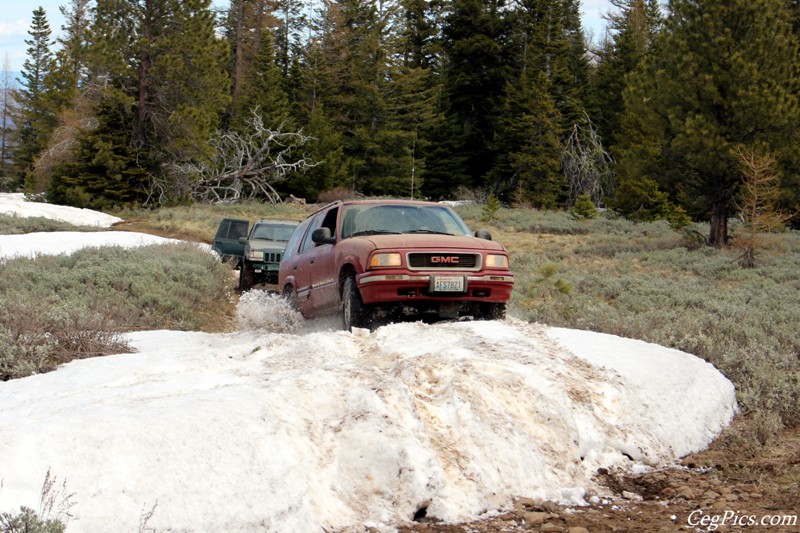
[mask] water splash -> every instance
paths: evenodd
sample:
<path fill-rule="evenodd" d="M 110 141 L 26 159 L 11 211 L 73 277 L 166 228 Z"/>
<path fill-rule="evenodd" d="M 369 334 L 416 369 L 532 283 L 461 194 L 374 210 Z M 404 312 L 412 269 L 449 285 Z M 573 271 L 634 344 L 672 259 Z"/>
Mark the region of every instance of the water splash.
<path fill-rule="evenodd" d="M 294 333 L 303 325 L 304 320 L 301 314 L 291 306 L 287 300 L 280 295 L 259 290 L 251 290 L 241 295 L 237 306 L 236 315 L 239 328 L 243 330 L 266 330 L 278 333 Z"/>

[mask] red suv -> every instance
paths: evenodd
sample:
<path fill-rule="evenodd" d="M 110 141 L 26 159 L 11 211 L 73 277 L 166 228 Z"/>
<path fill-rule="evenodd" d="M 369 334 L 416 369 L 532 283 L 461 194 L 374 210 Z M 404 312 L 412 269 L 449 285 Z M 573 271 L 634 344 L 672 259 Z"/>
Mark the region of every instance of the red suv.
<path fill-rule="evenodd" d="M 326 206 L 311 215 L 297 227 L 287 245 L 280 267 L 278 283 L 284 293 L 306 318 L 341 309 L 344 328 L 367 327 L 386 319 L 421 318 L 454 318 L 465 316 L 481 319 L 503 318 L 513 285 L 513 275 L 509 270 L 508 252 L 485 231 L 477 231 L 474 236 L 456 213 L 445 205 L 427 202 L 393 200 L 339 201 Z"/>

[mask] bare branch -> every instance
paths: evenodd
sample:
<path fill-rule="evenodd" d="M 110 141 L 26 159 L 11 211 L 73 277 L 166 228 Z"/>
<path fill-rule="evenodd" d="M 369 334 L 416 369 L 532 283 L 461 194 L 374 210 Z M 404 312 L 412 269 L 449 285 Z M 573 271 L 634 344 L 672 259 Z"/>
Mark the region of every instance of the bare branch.
<path fill-rule="evenodd" d="M 219 132 L 211 141 L 215 154 L 212 160 L 207 162 L 195 161 L 173 166 L 172 169 L 178 183 L 183 183 L 192 199 L 203 202 L 220 203 L 235 202 L 247 198 L 264 198 L 272 204 L 280 203 L 281 199 L 273 186 L 294 172 L 303 171 L 314 166 L 305 155 L 295 153 L 312 138 L 300 132 L 281 132 L 283 125 L 276 130 L 266 129 L 258 109 L 254 109 L 247 132 Z"/>
<path fill-rule="evenodd" d="M 601 140 L 589 118 L 586 114 L 583 124 L 579 123 L 575 124 L 562 154 L 562 169 L 570 187 L 569 198 L 569 204 L 574 205 L 576 199 L 583 194 L 589 196 L 596 205 L 601 205 L 603 198 L 612 194 L 614 186 L 614 174 L 612 170 L 613 159 L 603 147 Z"/>

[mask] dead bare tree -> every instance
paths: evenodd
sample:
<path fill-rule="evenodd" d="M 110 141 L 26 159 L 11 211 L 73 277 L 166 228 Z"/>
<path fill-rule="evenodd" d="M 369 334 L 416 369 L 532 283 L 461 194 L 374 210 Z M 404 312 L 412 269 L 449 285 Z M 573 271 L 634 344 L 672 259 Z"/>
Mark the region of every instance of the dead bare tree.
<path fill-rule="evenodd" d="M 279 128 L 273 131 L 265 126 L 260 112 L 257 108 L 248 122 L 249 127 L 246 133 L 232 131 L 220 132 L 211 140 L 214 155 L 209 162 L 195 161 L 172 166 L 172 171 L 179 183 L 184 183 L 192 200 L 209 203 L 228 203 L 255 197 L 263 198 L 273 204 L 281 203 L 281 199 L 273 186 L 294 172 L 303 171 L 316 165 L 308 160 L 306 154 L 297 155 L 298 151 L 312 138 L 300 132 L 284 132 Z M 151 197 L 156 198 L 164 195 L 167 191 L 164 185 L 154 181 L 152 185 Z"/>
<path fill-rule="evenodd" d="M 574 205 L 576 199 L 582 195 L 588 195 L 597 206 L 601 205 L 604 197 L 612 194 L 614 185 L 614 175 L 611 169 L 614 160 L 603 147 L 601 140 L 589 118 L 586 114 L 584 120 L 574 124 L 571 134 L 562 153 L 562 169 L 570 188 L 569 197 L 569 204 Z"/>

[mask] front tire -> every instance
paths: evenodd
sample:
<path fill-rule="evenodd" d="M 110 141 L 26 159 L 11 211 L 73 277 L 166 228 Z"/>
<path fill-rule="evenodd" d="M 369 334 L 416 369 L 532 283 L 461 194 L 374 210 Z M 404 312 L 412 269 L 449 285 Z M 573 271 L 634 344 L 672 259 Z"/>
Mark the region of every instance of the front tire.
<path fill-rule="evenodd" d="M 254 270 L 252 266 L 247 261 L 243 260 L 241 266 L 239 280 L 239 284 L 238 289 L 241 294 L 251 289 L 254 284 Z"/>
<path fill-rule="evenodd" d="M 297 294 L 294 289 L 291 285 L 286 285 L 283 289 L 283 297 L 287 302 L 291 309 L 295 311 L 299 311 L 299 306 L 297 296 Z"/>
<path fill-rule="evenodd" d="M 501 320 L 505 319 L 507 310 L 507 303 L 488 303 L 484 304 L 483 313 L 483 320 Z"/>
<path fill-rule="evenodd" d="M 368 328 L 372 320 L 371 311 L 363 302 L 359 293 L 354 276 L 349 276 L 345 281 L 342 294 L 342 302 L 341 306 L 343 329 L 350 331 L 353 327 L 360 328 Z"/>

